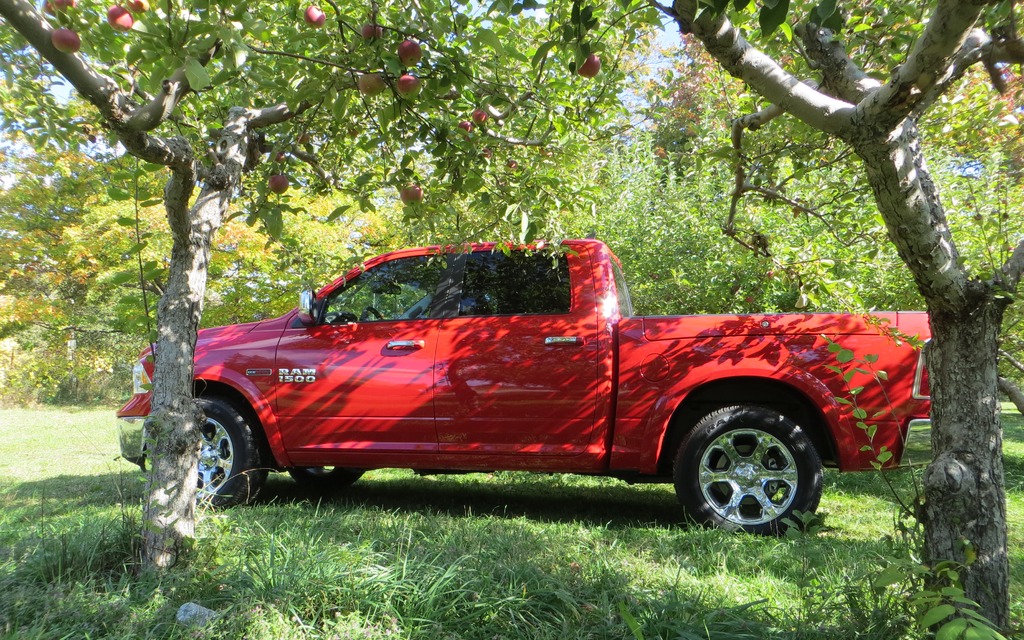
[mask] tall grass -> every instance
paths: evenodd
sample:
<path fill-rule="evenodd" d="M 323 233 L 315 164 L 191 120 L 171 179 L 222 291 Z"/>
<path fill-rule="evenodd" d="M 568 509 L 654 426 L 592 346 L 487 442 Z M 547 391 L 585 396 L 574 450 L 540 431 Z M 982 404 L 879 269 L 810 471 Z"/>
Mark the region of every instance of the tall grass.
<path fill-rule="evenodd" d="M 893 534 L 894 502 L 878 475 L 826 473 L 822 531 L 788 538 L 763 538 L 686 526 L 669 486 L 630 486 L 608 479 L 504 473 L 424 478 L 402 471 L 375 471 L 347 490 L 315 495 L 280 475 L 270 478 L 258 505 L 201 514 L 195 549 L 187 563 L 164 575 L 138 575 L 136 539 L 142 488 L 136 469 L 117 458 L 109 412 L 0 411 L 0 638 L 437 638 L 494 639 L 645 638 L 889 639 L 921 637 L 910 622 L 906 593 L 897 588 L 874 589 L 871 582 L 883 557 L 906 556 L 905 544 Z M 1008 416 L 1006 445 L 1015 622 L 1023 621 L 1024 421 Z M 176 608 L 192 600 L 221 613 L 207 628 L 189 629 L 174 622 Z M 892 476 L 897 488 L 908 489 L 910 480 L 902 473 Z"/>

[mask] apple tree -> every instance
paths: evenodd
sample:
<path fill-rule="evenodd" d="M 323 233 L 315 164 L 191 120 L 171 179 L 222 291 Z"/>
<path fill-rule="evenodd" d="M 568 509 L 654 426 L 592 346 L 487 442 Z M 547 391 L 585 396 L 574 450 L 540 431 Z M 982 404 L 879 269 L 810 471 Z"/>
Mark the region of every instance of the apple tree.
<path fill-rule="evenodd" d="M 147 424 L 151 465 L 143 531 L 143 564 L 154 567 L 173 566 L 194 530 L 196 456 L 203 417 L 192 395 L 192 365 L 197 329 L 203 310 L 212 239 L 233 207 L 263 224 L 272 237 L 280 235 L 296 188 L 316 194 L 339 190 L 364 210 L 373 211 L 384 198 L 401 197 L 408 227 L 428 226 L 440 216 L 455 216 L 455 230 L 465 238 L 500 235 L 527 241 L 542 229 L 548 213 L 572 205 L 580 190 L 562 188 L 552 155 L 572 146 L 576 132 L 601 137 L 618 97 L 613 86 L 625 74 L 615 61 L 658 14 L 652 6 L 626 3 L 589 7 L 576 3 L 542 8 L 532 0 L 456 6 L 433 0 L 357 5 L 242 2 L 238 0 L 186 3 L 137 0 L 103 5 L 93 0 L 48 0 L 40 7 L 23 0 L 0 0 L 0 54 L 9 78 L 0 87 L 6 129 L 36 144 L 74 145 L 101 137 L 164 176 L 163 203 L 173 247 L 157 315 L 152 408 Z M 69 113 L 54 84 L 69 84 L 91 108 L 87 113 Z M 345 215 L 344 203 L 328 217 Z"/>
<path fill-rule="evenodd" d="M 939 110 L 955 125 L 960 120 L 977 120 L 981 112 L 955 98 L 966 73 L 987 72 L 997 89 L 1004 89 L 1009 64 L 1024 62 L 1024 45 L 1019 38 L 1013 2 L 970 2 L 939 0 L 912 7 L 897 3 L 778 2 L 677 0 L 657 6 L 680 32 L 699 41 L 716 62 L 764 99 L 758 111 L 737 114 L 732 126 L 737 172 L 732 201 L 742 214 L 742 202 L 748 195 L 784 196 L 755 190 L 744 165 L 744 141 L 780 115 L 795 118 L 824 138 L 845 144 L 856 156 L 892 243 L 906 266 L 930 313 L 933 340 L 926 349 L 931 383 L 934 459 L 924 475 L 924 502 L 921 508 L 929 563 L 956 562 L 966 593 L 998 627 L 1007 625 L 1009 568 L 997 366 L 998 339 L 1005 310 L 1015 296 L 1024 267 L 1024 244 L 1006 224 L 1008 244 L 1000 244 L 990 265 L 967 260 L 961 249 L 971 235 L 945 206 L 941 186 L 925 159 L 930 142 L 921 136 L 921 121 Z M 988 110 L 990 126 L 999 112 Z"/>

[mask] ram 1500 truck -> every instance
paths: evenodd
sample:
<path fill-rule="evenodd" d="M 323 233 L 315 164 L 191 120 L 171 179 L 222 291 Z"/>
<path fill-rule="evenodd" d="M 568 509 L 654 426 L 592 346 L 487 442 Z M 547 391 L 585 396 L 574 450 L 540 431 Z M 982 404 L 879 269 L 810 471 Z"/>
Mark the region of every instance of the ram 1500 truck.
<path fill-rule="evenodd" d="M 366 469 L 409 468 L 425 473 L 509 470 L 605 475 L 633 482 L 672 482 L 687 515 L 697 521 L 760 533 L 778 532 L 794 510 L 815 510 L 822 491 L 822 465 L 848 470 L 869 469 L 876 460 L 899 462 L 909 430 L 927 424 L 929 406 L 921 351 L 899 336 L 928 337 L 924 313 L 836 314 L 780 314 L 656 317 L 636 317 L 616 257 L 597 240 L 569 240 L 553 253 L 486 244 L 455 249 L 434 247 L 403 250 L 373 258 L 317 292 L 302 292 L 299 308 L 272 320 L 201 330 L 195 354 L 195 393 L 205 414 L 198 482 L 200 496 L 222 506 L 254 499 L 269 470 L 288 472 L 300 482 L 337 485 L 355 482 Z M 144 466 L 144 420 L 149 411 L 151 360 L 145 352 L 136 367 L 135 395 L 118 413 L 123 457 Z"/>

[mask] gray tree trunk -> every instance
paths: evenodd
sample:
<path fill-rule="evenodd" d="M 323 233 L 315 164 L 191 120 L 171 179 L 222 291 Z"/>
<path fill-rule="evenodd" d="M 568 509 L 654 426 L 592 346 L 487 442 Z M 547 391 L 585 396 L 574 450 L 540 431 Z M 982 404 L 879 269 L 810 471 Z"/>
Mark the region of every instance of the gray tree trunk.
<path fill-rule="evenodd" d="M 1008 610 L 993 605 L 1009 602 L 1009 566 L 1007 554 L 1007 529 L 999 397 L 997 391 L 997 345 L 1005 302 L 986 295 L 961 312 L 930 308 L 933 341 L 928 356 L 933 403 L 932 446 L 936 456 L 924 475 L 925 504 L 924 508 L 928 561 L 951 560 L 966 564 L 962 577 L 967 597 L 984 604 L 981 612 L 998 626 L 1005 629 L 1008 622 Z"/>
<path fill-rule="evenodd" d="M 193 182 L 176 176 L 166 185 L 165 200 L 173 242 L 167 286 L 158 306 L 158 337 L 155 356 L 152 407 L 146 426 L 149 440 L 151 466 L 147 486 L 148 499 L 145 505 L 142 549 L 144 566 L 164 568 L 176 563 L 186 541 L 194 536 L 196 481 L 200 437 L 198 432 L 205 418 L 192 396 L 195 341 L 202 313 L 213 235 L 221 224 L 223 213 L 218 205 L 219 198 L 210 198 L 205 189 L 194 208 L 188 206 Z"/>
<path fill-rule="evenodd" d="M 957 254 L 948 236 L 944 211 L 920 151 L 916 127 L 909 120 L 901 128 L 901 134 L 884 141 L 855 142 L 891 237 L 927 302 L 933 338 L 927 354 L 932 402 L 932 447 L 935 457 L 925 472 L 923 520 L 927 562 L 934 563 L 945 560 L 963 564 L 960 574 L 967 597 L 981 604 L 981 613 L 1002 629 L 1008 625 L 1009 584 L 1008 543 L 996 350 L 1006 300 L 997 298 L 991 284 L 975 280 L 958 280 L 934 268 L 933 257 L 944 250 L 949 273 L 959 268 Z M 939 238 L 938 244 L 921 237 L 906 221 L 920 220 L 922 207 Z"/>

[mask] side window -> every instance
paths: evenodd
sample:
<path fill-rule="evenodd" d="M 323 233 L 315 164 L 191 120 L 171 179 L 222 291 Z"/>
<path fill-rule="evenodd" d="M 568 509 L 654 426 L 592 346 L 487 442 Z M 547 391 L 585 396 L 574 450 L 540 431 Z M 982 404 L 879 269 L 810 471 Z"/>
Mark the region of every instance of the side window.
<path fill-rule="evenodd" d="M 335 324 L 427 318 L 444 269 L 444 261 L 423 256 L 397 259 L 378 265 L 362 274 L 329 296 L 326 302 L 322 318 L 324 323 Z"/>
<path fill-rule="evenodd" d="M 516 251 L 506 255 L 499 252 L 470 254 L 466 261 L 459 312 L 460 316 L 548 314 L 564 314 L 571 312 L 571 291 L 567 259 L 565 255 L 554 257 L 543 254 L 527 254 Z"/>

